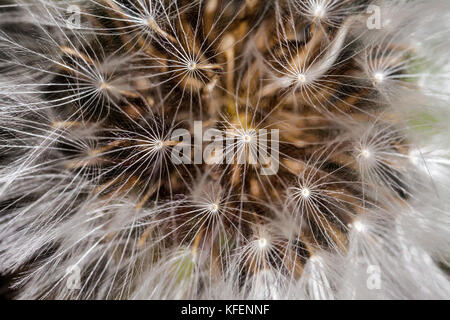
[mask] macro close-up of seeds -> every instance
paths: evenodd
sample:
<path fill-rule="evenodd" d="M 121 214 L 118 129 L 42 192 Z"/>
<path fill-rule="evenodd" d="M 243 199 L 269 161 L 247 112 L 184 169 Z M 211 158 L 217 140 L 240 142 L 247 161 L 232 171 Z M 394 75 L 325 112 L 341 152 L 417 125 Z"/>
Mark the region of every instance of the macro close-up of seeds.
<path fill-rule="evenodd" d="M 0 295 L 12 299 L 295 299 L 450 299 L 450 0 L 0 0 Z"/>

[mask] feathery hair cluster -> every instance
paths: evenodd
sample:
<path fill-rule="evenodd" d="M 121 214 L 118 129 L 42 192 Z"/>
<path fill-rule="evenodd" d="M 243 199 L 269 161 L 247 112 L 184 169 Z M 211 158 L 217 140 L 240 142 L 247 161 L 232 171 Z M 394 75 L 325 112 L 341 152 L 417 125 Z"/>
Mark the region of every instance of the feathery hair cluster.
<path fill-rule="evenodd" d="M 0 0 L 0 273 L 12 276 L 11 288 L 17 298 L 38 299 L 347 299 L 449 298 L 450 285 L 447 273 L 450 249 L 450 146 L 449 135 L 450 105 L 450 5 L 448 1 L 292 0 Z M 202 129 L 231 132 L 233 148 L 214 149 L 204 163 L 173 163 L 172 152 L 183 143 L 177 133 L 181 129 L 195 136 L 195 121 L 202 121 Z M 279 148 L 268 142 L 269 151 L 278 156 L 262 163 L 252 161 L 262 141 L 256 137 L 256 132 L 278 130 Z M 229 153 L 235 159 L 228 164 L 206 161 Z M 261 170 L 277 167 L 275 174 L 263 175 Z"/>

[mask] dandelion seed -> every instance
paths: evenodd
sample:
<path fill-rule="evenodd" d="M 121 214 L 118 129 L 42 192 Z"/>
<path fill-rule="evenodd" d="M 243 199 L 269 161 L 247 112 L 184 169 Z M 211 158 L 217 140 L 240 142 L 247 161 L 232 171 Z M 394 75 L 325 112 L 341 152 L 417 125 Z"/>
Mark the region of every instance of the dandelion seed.
<path fill-rule="evenodd" d="M 365 225 L 362 222 L 358 221 L 354 221 L 352 225 L 358 232 L 364 232 L 366 229 Z"/>
<path fill-rule="evenodd" d="M 377 83 L 382 83 L 384 81 L 385 77 L 385 75 L 381 72 L 377 72 L 374 74 L 374 78 Z"/>
<path fill-rule="evenodd" d="M 215 203 L 211 204 L 209 206 L 209 211 L 214 214 L 218 212 L 219 210 L 219 205 Z"/>
<path fill-rule="evenodd" d="M 311 193 L 309 189 L 305 187 L 303 188 L 302 188 L 300 192 L 301 192 L 301 193 L 304 198 L 308 198 L 309 197 Z"/>
<path fill-rule="evenodd" d="M 301 73 L 297 75 L 297 79 L 300 84 L 302 84 L 306 83 L 306 76 L 303 74 Z"/>
<path fill-rule="evenodd" d="M 368 149 L 362 149 L 360 153 L 363 158 L 368 159 L 372 156 L 372 154 L 370 150 Z"/>
<path fill-rule="evenodd" d="M 189 71 L 193 71 L 197 69 L 197 64 L 194 62 L 189 62 L 187 67 Z"/>
<path fill-rule="evenodd" d="M 258 239 L 258 246 L 260 250 L 261 248 L 261 250 L 266 248 L 268 246 L 268 242 L 266 238 L 262 238 Z"/>
<path fill-rule="evenodd" d="M 323 5 L 317 4 L 314 9 L 314 13 L 315 17 L 319 18 L 323 18 L 325 14 L 325 9 L 321 6 Z"/>

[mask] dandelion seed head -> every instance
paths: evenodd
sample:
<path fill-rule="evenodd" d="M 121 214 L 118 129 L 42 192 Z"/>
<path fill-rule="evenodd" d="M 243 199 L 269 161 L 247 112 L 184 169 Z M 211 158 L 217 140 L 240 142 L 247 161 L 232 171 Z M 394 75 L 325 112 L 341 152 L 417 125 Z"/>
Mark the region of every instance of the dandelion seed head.
<path fill-rule="evenodd" d="M 100 81 L 98 86 L 101 91 L 107 91 L 112 89 L 111 85 L 107 82 L 103 80 Z"/>
<path fill-rule="evenodd" d="M 366 226 L 360 221 L 357 220 L 353 222 L 352 225 L 355 229 L 356 231 L 361 232 L 365 232 L 366 230 Z"/>
<path fill-rule="evenodd" d="M 320 19 L 324 17 L 325 13 L 326 12 L 324 7 L 319 3 L 318 2 L 315 6 L 314 11 L 314 16 Z"/>
<path fill-rule="evenodd" d="M 260 238 L 256 241 L 258 241 L 258 248 L 262 250 L 266 248 L 268 245 L 268 240 L 265 238 Z"/>
<path fill-rule="evenodd" d="M 188 61 L 187 68 L 189 71 L 193 71 L 197 70 L 197 63 L 193 61 L 189 62 Z"/>
<path fill-rule="evenodd" d="M 372 153 L 370 149 L 365 148 L 360 151 L 361 158 L 362 156 L 365 159 L 369 159 L 372 155 Z"/>
<path fill-rule="evenodd" d="M 382 83 L 384 81 L 385 77 L 384 73 L 379 71 L 377 72 L 375 72 L 374 77 L 375 82 L 378 83 Z"/>
<path fill-rule="evenodd" d="M 219 208 L 219 204 L 215 203 L 213 203 L 209 205 L 208 209 L 211 213 L 216 214 L 219 210 L 220 206 Z"/>
<path fill-rule="evenodd" d="M 446 0 L 382 3 L 376 1 L 299 0 L 281 1 L 174 0 L 78 1 L 83 27 L 68 28 L 64 20 L 67 1 L 35 1 L 31 7 L 23 1 L 11 0 L 12 5 L 0 6 L 0 254 L 0 273 L 17 280 L 13 286 L 21 299 L 200 299 L 204 298 L 281 299 L 448 298 L 450 285 L 441 266 L 448 264 L 448 206 L 449 174 L 447 68 L 450 6 Z M 385 270 L 380 290 L 367 290 L 367 265 Z M 66 271 L 78 265 L 82 284 L 79 290 L 68 289 Z M 371 29 L 370 5 L 382 6 L 382 26 Z"/>
<path fill-rule="evenodd" d="M 316 255 L 312 255 L 310 258 L 310 262 L 313 263 L 319 264 L 321 260 L 320 256 Z"/>
<path fill-rule="evenodd" d="M 161 150 L 164 146 L 164 142 L 160 140 L 156 140 L 158 141 L 155 141 L 154 146 L 156 150 Z"/>
<path fill-rule="evenodd" d="M 142 22 L 143 24 L 150 27 L 155 24 L 155 17 L 153 16 L 148 16 L 144 18 L 143 17 Z"/>
<path fill-rule="evenodd" d="M 302 197 L 306 199 L 307 198 L 311 195 L 311 191 L 306 187 L 303 187 L 300 191 L 300 192 L 302 196 Z"/>
<path fill-rule="evenodd" d="M 303 73 L 299 73 L 297 76 L 297 80 L 299 84 L 305 84 L 307 80 L 306 81 L 306 77 Z"/>
<path fill-rule="evenodd" d="M 250 143 L 252 140 L 252 136 L 248 134 L 244 134 L 243 137 L 243 141 L 246 143 Z"/>

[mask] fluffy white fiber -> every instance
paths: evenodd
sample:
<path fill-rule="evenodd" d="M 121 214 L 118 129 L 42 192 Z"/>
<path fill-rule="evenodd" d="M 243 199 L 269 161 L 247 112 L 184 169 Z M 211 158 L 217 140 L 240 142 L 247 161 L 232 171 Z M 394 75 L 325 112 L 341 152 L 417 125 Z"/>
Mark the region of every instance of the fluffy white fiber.
<path fill-rule="evenodd" d="M 0 273 L 9 277 L 12 296 L 21 299 L 450 299 L 449 265 L 450 257 L 450 6 L 449 0 L 379 1 L 324 0 L 0 0 Z M 173 165 L 171 152 L 178 143 L 171 134 L 182 127 L 192 133 L 194 120 L 203 121 L 203 129 L 228 130 L 236 141 L 235 156 L 246 158 L 243 164 L 219 165 L 204 163 Z M 280 148 L 277 174 L 267 175 L 244 154 L 257 149 L 256 129 L 279 129 Z"/>

